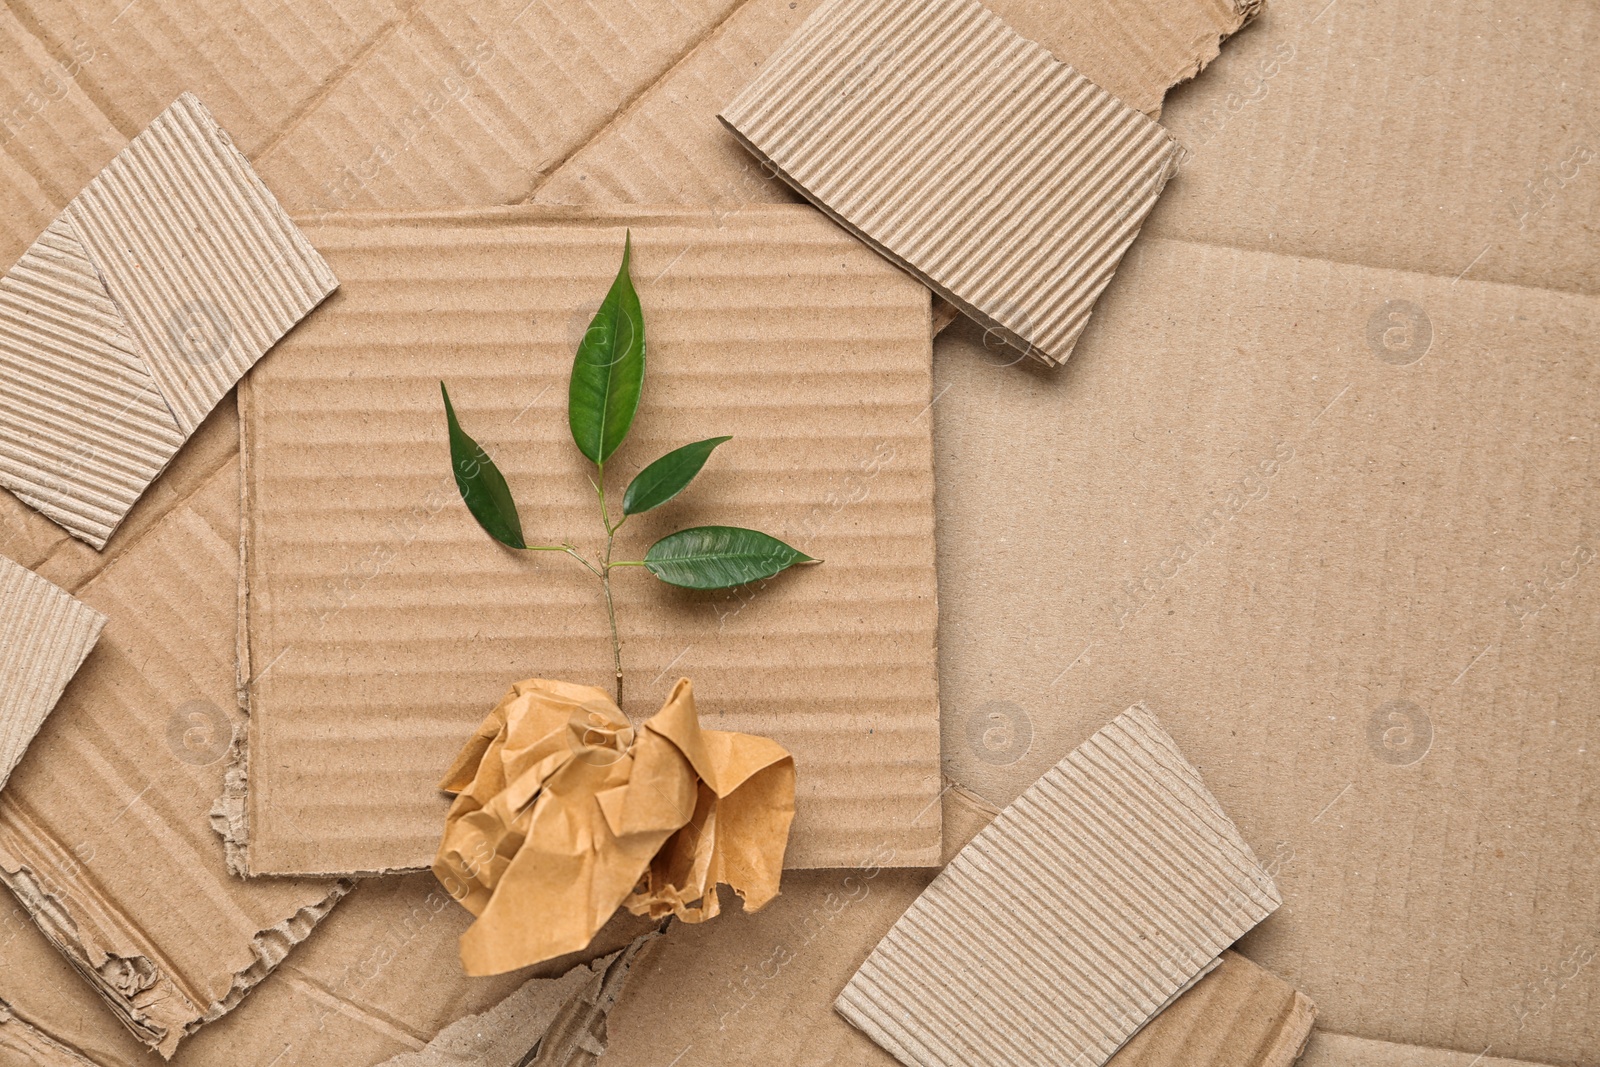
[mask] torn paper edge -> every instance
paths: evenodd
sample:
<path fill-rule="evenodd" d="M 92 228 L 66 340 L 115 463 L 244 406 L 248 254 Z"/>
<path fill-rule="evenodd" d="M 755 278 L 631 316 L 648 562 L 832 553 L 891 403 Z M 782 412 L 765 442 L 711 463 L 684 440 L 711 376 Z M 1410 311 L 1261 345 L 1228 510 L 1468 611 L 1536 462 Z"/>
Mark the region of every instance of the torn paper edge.
<path fill-rule="evenodd" d="M 323 900 L 303 908 L 274 926 L 258 931 L 248 946 L 253 960 L 234 975 L 228 992 L 205 1006 L 194 1003 L 183 991 L 183 986 L 156 961 L 136 949 L 120 951 L 86 934 L 75 917 L 71 898 L 44 880 L 29 866 L 0 863 L 0 879 L 13 893 L 38 928 L 84 978 L 137 1040 L 169 1060 L 182 1038 L 227 1013 L 278 966 L 352 888 L 351 881 L 336 882 Z"/>

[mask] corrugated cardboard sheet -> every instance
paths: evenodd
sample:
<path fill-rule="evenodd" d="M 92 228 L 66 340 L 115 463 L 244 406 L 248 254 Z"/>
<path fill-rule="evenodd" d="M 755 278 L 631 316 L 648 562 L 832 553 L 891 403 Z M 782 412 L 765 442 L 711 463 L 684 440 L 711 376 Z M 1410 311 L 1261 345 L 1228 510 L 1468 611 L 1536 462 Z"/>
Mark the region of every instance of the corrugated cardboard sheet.
<path fill-rule="evenodd" d="M 225 757 L 236 725 L 232 644 L 218 639 L 233 627 L 237 533 L 231 528 L 238 485 L 232 470 L 221 473 L 198 495 L 78 593 L 87 604 L 114 620 L 0 795 L 0 878 L 58 949 L 141 1042 L 169 1056 L 187 1031 L 226 1012 L 274 968 L 342 894 L 331 884 L 282 880 L 245 883 L 229 877 L 206 813 L 220 789 Z"/>
<path fill-rule="evenodd" d="M 1149 710 L 1135 706 L 1103 728 L 1021 795 L 954 858 L 872 952 L 836 1001 L 839 1012 L 910 1067 L 976 1061 L 992 1064 L 1103 1064 L 1159 1010 L 1210 968 L 1222 951 L 1282 903 L 1270 877 Z"/>
<path fill-rule="evenodd" d="M 349 873 L 423 867 L 434 857 L 447 804 L 436 784 L 465 738 L 515 679 L 530 674 L 604 686 L 610 677 L 609 633 L 598 586 L 573 560 L 550 554 L 512 554 L 491 541 L 465 510 L 452 481 L 438 381 L 445 378 L 462 421 L 507 475 L 534 543 L 594 545 L 599 511 L 564 416 L 572 355 L 620 260 L 625 226 L 633 227 L 633 273 L 645 310 L 650 366 L 635 430 L 609 472 L 617 492 L 637 469 L 675 446 L 716 434 L 733 436 L 681 498 L 628 524 L 617 557 L 638 559 L 653 540 L 683 526 L 714 523 L 758 527 L 827 562 L 728 593 L 683 593 L 626 570 L 616 578 L 629 712 L 653 714 L 679 676 L 692 677 L 706 724 L 774 737 L 797 761 L 797 810 L 786 862 L 795 867 L 837 866 L 857 854 L 863 835 L 888 834 L 900 865 L 937 863 L 939 787 L 927 292 L 807 208 L 783 207 L 726 214 L 688 213 L 562 221 L 546 212 L 321 224 L 310 231 L 345 280 L 346 289 L 243 388 L 247 578 L 244 599 L 250 685 L 249 868 L 252 873 Z"/>
<path fill-rule="evenodd" d="M 1590 964 L 1600 872 L 1590 812 L 1595 745 L 1580 716 L 1593 686 L 1597 585 L 1577 548 L 1592 545 L 1590 382 L 1579 354 L 1594 347 L 1600 183 L 1590 154 L 1600 143 L 1586 104 L 1600 92 L 1595 9 L 1575 0 L 1530 0 L 1513 13 L 1472 2 L 1278 0 L 1194 83 L 1169 97 L 1162 119 L 1190 151 L 1061 374 L 1030 373 L 970 331 L 939 339 L 935 356 L 946 770 L 1003 804 L 1128 703 L 1148 698 L 1273 872 L 1287 902 L 1245 946 L 1316 999 L 1323 1027 L 1307 1054 L 1318 1067 L 1465 1067 L 1525 1061 L 1596 1067 L 1600 969 Z M 15 1 L 0 12 L 0 245 L 13 261 L 114 154 L 183 90 L 205 98 L 290 211 L 558 200 L 720 203 L 793 198 L 714 119 L 816 5 L 804 0 L 554 7 L 492 2 L 244 5 L 226 0 Z M 659 1067 L 667 1034 L 704 1033 L 692 1056 L 718 1047 L 718 1021 L 751 1021 L 738 1064 L 782 1048 L 831 1049 L 809 1018 L 882 1053 L 825 1007 L 861 959 L 846 959 L 817 990 L 810 964 L 833 951 L 865 953 L 929 876 L 886 870 L 814 940 L 804 937 L 850 893 L 838 872 L 792 872 L 773 906 L 665 938 L 676 966 L 640 973 L 613 1023 L 612 1054 Z M 376 1063 L 483 1003 L 444 983 L 454 931 L 423 957 L 388 955 L 418 900 L 366 885 L 330 921 L 236 1012 L 184 1043 L 180 1062 L 267 1064 L 293 1040 L 280 1064 Z M 1169 81 L 1207 60 L 1244 12 L 1233 4 L 995 2 L 1016 29 L 1128 103 L 1152 114 Z M 0 968 L 10 1002 L 58 993 L 24 1016 L 107 1065 L 139 1057 L 61 961 L 35 953 Z M 1165 562 L 1188 528 L 1284 435 L 1296 457 L 1124 627 L 1103 599 Z M 235 454 L 236 416 L 224 403 L 134 509 L 106 549 L 114 558 Z M 0 550 L 73 591 L 107 562 L 19 502 L 0 496 Z M 1432 731 L 1426 756 L 1407 767 L 1376 756 L 1412 721 Z M 1367 727 L 1383 703 L 1404 697 L 1428 717 L 1380 721 L 1375 751 Z M 1514 602 L 1507 645 L 1478 629 Z M 537 115 L 538 151 L 524 151 L 516 115 Z M 346 909 L 359 909 L 363 930 L 333 939 Z M 12 924 L 12 949 L 39 935 Z M 891 879 L 913 882 L 888 905 Z"/>
<path fill-rule="evenodd" d="M 94 178 L 0 282 L 0 366 L 5 372 L 0 411 L 7 446 L 0 448 L 0 482 L 85 542 L 101 549 L 134 502 L 237 379 L 338 283 L 202 104 L 185 93 Z"/>
<path fill-rule="evenodd" d="M 1021 35 L 976 0 L 834 0 L 812 16 L 720 116 L 744 144 L 823 210 L 1017 349 L 1054 366 L 1067 359 L 1099 296 L 1176 166 L 1179 147 L 1159 124 L 1119 100 Z"/>
<path fill-rule="evenodd" d="M 39 576 L 0 555 L 0 791 L 70 681 L 95 644 L 106 621 L 105 617 Z"/>

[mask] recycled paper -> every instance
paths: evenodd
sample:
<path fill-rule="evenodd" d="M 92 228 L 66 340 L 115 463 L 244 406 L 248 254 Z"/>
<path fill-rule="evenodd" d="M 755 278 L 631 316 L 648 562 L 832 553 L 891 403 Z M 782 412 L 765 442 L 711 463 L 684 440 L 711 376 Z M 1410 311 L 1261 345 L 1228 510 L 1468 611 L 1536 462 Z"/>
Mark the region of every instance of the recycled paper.
<path fill-rule="evenodd" d="M 851 979 L 835 1004 L 840 1013 L 908 1067 L 976 1061 L 995 1065 L 1104 1064 L 1149 1020 L 1216 964 L 1219 954 L 1281 904 L 1278 889 L 1150 711 L 1137 705 L 1107 725 L 1047 773 L 973 838 L 903 915 Z"/>
<path fill-rule="evenodd" d="M 835 0 L 815 12 L 720 117 L 756 156 L 826 212 L 1022 354 L 1055 366 L 1067 359 L 1097 299 L 1178 163 L 1179 147 L 1160 125 L 1122 102 L 1015 31 L 976 0 Z"/>
<path fill-rule="evenodd" d="M 679 679 L 661 710 L 635 729 L 602 689 L 537 678 L 515 684 L 459 754 L 440 787 L 455 796 L 433 870 L 443 886 L 479 919 L 462 937 L 462 962 L 470 975 L 494 975 L 585 948 L 620 905 L 637 914 L 702 922 L 719 914 L 718 884 L 729 885 L 753 912 L 777 895 L 794 807 L 795 761 L 769 738 L 701 729 L 690 680 Z"/>
<path fill-rule="evenodd" d="M 98 639 L 106 621 L 105 617 L 38 575 L 0 555 L 0 790 L 4 789 L 7 780 L 48 715 Z"/>
<path fill-rule="evenodd" d="M 249 704 L 248 774 L 234 831 L 252 874 L 369 873 L 431 866 L 449 803 L 437 788 L 440 774 L 512 679 L 533 675 L 608 685 L 613 675 L 609 628 L 598 582 L 560 553 L 512 553 L 483 534 L 453 483 L 439 381 L 446 381 L 459 418 L 505 473 L 533 543 L 592 543 L 599 530 L 588 464 L 572 446 L 566 408 L 573 356 L 632 230 L 633 272 L 647 320 L 648 385 L 628 441 L 606 466 L 614 491 L 660 454 L 711 434 L 731 436 L 688 490 L 663 507 L 631 518 L 616 540 L 617 559 L 638 559 L 658 537 L 711 521 L 764 530 L 823 562 L 736 590 L 703 594 L 665 587 L 637 568 L 613 576 L 629 716 L 640 720 L 661 707 L 678 676 L 690 676 L 710 726 L 772 738 L 795 758 L 798 794 L 787 865 L 794 869 L 851 863 L 864 836 L 888 838 L 900 865 L 933 865 L 940 859 L 936 607 L 928 292 L 809 208 L 794 205 L 721 214 L 690 211 L 597 215 L 543 209 L 412 217 L 355 217 L 309 230 L 344 280 L 342 291 L 266 360 L 242 387 L 246 580 L 242 605 Z"/>
<path fill-rule="evenodd" d="M 206 108 L 186 92 L 89 183 L 0 282 L 0 483 L 77 537 L 101 549 L 134 503 L 236 381 L 338 283 Z"/>

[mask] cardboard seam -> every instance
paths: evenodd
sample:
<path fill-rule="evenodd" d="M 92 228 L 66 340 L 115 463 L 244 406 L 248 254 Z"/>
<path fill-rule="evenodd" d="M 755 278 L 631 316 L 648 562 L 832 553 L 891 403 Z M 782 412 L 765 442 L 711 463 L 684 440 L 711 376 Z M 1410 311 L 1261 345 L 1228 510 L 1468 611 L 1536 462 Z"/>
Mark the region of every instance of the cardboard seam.
<path fill-rule="evenodd" d="M 1397 1049 L 1413 1049 L 1421 1052 L 1448 1055 L 1487 1058 L 1492 1049 L 1462 1049 L 1431 1045 L 1422 1045 L 1391 1041 L 1387 1039 L 1318 1027 L 1315 1032 L 1320 1034 L 1385 1045 Z M 1515 1063 L 1521 1067 L 1561 1067 L 1544 1061 L 1534 1061 L 1500 1058 L 1505 1062 Z"/>
<path fill-rule="evenodd" d="M 65 44 L 46 31 L 37 20 L 14 0 L 5 0 L 5 8 L 50 58 L 59 64 L 67 65 L 66 58 L 72 54 Z M 131 133 L 125 129 L 112 111 L 108 109 L 108 100 L 100 98 L 102 94 L 95 91 L 87 79 L 75 83 L 84 96 L 110 127 L 126 140 L 130 140 L 140 130 L 136 125 Z"/>
<path fill-rule="evenodd" d="M 52 1052 L 57 1052 L 67 1059 L 79 1062 L 86 1067 L 99 1067 L 82 1050 L 20 1014 L 6 1000 L 0 999 L 0 1028 L 12 1026 L 19 1027 L 31 1035 L 36 1042 L 43 1045 Z"/>
<path fill-rule="evenodd" d="M 189 492 L 176 499 L 129 542 L 113 552 L 96 552 L 96 566 L 77 577 L 74 583 L 61 585 L 70 593 L 80 596 L 89 591 L 105 570 L 127 553 L 142 544 L 144 540 L 157 530 L 166 516 L 184 507 L 221 475 L 235 457 L 233 453 L 229 453 L 211 470 L 205 473 Z M 63 552 L 82 542 L 67 533 L 51 552 L 35 569 L 41 572 Z M 142 497 L 135 507 L 148 498 Z"/>
<path fill-rule="evenodd" d="M 360 68 L 375 51 L 407 27 L 424 7 L 427 0 L 412 0 L 411 5 L 396 18 L 376 31 L 370 40 L 361 45 L 349 60 L 332 71 L 309 97 L 285 119 L 281 127 L 270 133 L 267 140 L 253 154 L 256 160 L 263 159 L 288 137 L 355 72 Z"/>
<path fill-rule="evenodd" d="M 1578 288 L 1548 285 L 1544 286 L 1521 282 L 1488 278 L 1469 278 L 1464 275 L 1451 276 L 1442 272 L 1395 266 L 1307 253 L 1297 253 L 1239 243 L 1203 240 L 1175 235 L 1152 234 L 1146 236 L 1146 242 L 1166 242 L 1221 251 L 1233 251 L 1268 255 L 1283 259 L 1388 272 L 1422 278 L 1447 280 L 1454 284 L 1458 282 L 1501 286 L 1535 295 L 1543 294 L 1573 296 L 1593 299 L 1600 296 L 1600 288 L 1590 291 Z"/>
<path fill-rule="evenodd" d="M 542 176 L 536 178 L 526 196 L 505 206 L 531 206 L 539 193 L 567 164 L 598 142 L 608 132 L 643 106 L 644 100 L 683 66 L 689 62 L 702 47 L 726 31 L 728 25 L 754 0 L 740 0 L 723 19 L 693 41 L 658 77 L 626 100 L 582 143 L 551 164 Z M 608 205 L 601 210 L 634 206 L 625 204 Z M 720 205 L 707 205 L 714 208 Z"/>
<path fill-rule="evenodd" d="M 324 982 L 313 977 L 302 970 L 287 965 L 275 975 L 275 981 L 303 990 L 310 997 L 324 1000 L 335 1006 L 335 1010 L 345 1017 L 359 1022 L 374 1031 L 386 1033 L 403 1043 L 412 1041 L 418 1050 L 425 1047 L 431 1038 L 426 1033 L 418 1032 L 412 1024 L 358 1003 L 332 989 Z"/>

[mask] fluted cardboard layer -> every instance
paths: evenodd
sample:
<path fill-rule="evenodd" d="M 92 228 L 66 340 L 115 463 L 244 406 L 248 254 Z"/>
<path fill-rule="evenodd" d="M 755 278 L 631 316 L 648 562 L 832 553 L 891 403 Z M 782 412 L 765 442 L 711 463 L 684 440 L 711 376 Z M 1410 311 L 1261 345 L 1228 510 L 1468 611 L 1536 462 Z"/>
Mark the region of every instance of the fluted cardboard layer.
<path fill-rule="evenodd" d="M 330 272 L 197 98 L 185 93 L 93 179 L 0 282 L 0 425 L 7 431 L 0 447 L 0 482 L 79 539 L 101 548 L 145 489 L 243 373 L 338 284 Z"/>
<path fill-rule="evenodd" d="M 1098 297 L 1177 165 L 1179 148 L 1159 124 L 1120 101 L 1015 31 L 976 0 L 836 0 L 814 13 L 721 116 L 736 136 L 810 200 L 1021 352 L 1053 365 L 1067 359 Z"/>
<path fill-rule="evenodd" d="M 10 775 L 69 682 L 95 644 L 106 621 L 102 615 L 38 575 L 0 555 L 0 790 L 4 789 Z"/>
<path fill-rule="evenodd" d="M 968 844 L 903 915 L 841 993 L 836 1005 L 841 1013 L 909 1067 L 965 1063 L 1100 1067 L 1153 1016 L 1215 965 L 1220 953 L 1282 903 L 1272 880 L 1150 711 L 1138 705 L 1116 718 L 1043 776 Z"/>

